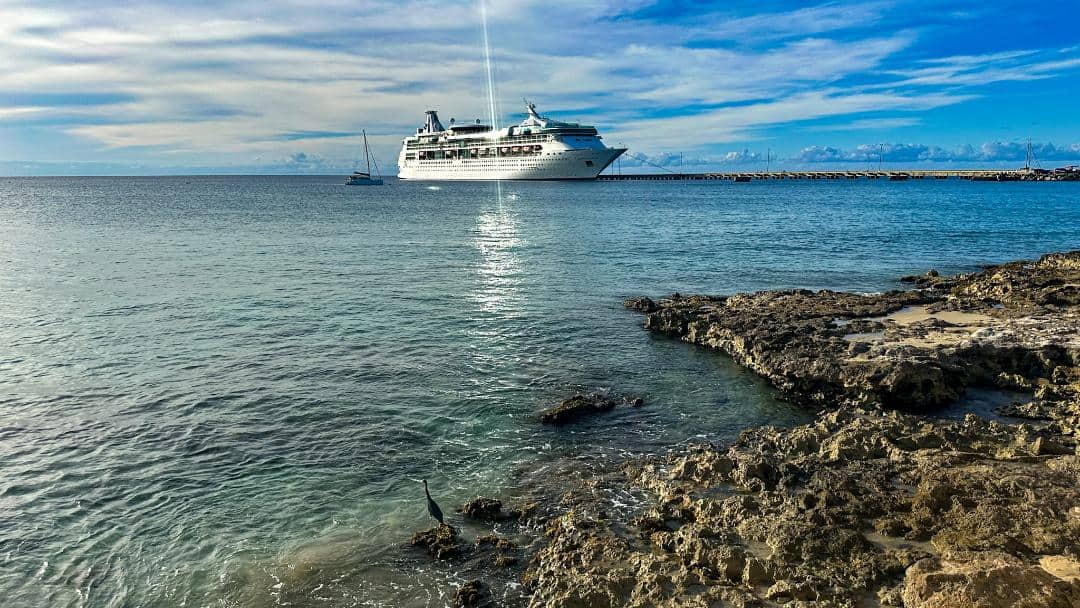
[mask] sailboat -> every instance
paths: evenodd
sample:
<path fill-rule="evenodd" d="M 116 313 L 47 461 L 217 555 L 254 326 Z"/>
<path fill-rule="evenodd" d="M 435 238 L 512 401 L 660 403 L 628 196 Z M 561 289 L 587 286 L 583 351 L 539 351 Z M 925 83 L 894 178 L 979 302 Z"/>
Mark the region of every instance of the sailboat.
<path fill-rule="evenodd" d="M 362 130 L 364 145 L 364 150 L 367 172 L 354 171 L 354 173 L 347 177 L 345 181 L 346 185 L 383 185 L 383 181 L 380 176 L 372 177 L 371 171 L 372 159 L 366 135 L 366 130 Z M 376 164 L 376 171 L 378 171 L 377 162 Z"/>

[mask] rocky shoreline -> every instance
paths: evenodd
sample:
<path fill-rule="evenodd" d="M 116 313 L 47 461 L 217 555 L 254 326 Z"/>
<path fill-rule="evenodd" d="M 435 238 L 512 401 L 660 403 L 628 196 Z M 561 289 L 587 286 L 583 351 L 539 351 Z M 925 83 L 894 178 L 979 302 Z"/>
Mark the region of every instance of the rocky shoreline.
<path fill-rule="evenodd" d="M 648 329 L 678 336 L 685 341 L 724 351 L 739 363 L 768 379 L 792 400 L 814 407 L 869 406 L 908 411 L 927 411 L 956 401 L 969 386 L 986 386 L 1034 391 L 1036 398 L 1017 413 L 1054 421 L 1063 432 L 1073 433 L 1078 424 L 1075 371 L 1080 350 L 1080 252 L 1047 255 L 1035 262 L 1013 262 L 961 277 L 941 277 L 935 272 L 903 279 L 916 284 L 916 290 L 871 294 L 797 290 L 764 292 L 723 297 L 671 297 L 651 306 L 636 299 L 628 305 L 647 310 L 645 324 Z"/>
<path fill-rule="evenodd" d="M 723 352 L 768 380 L 791 400 L 821 411 L 814 422 L 788 429 L 750 428 L 731 446 L 701 445 L 656 458 L 632 461 L 547 503 L 531 520 L 543 536 L 518 552 L 531 606 L 583 607 L 646 606 L 746 606 L 1069 607 L 1080 604 L 1080 251 L 996 266 L 966 276 L 944 277 L 935 272 L 904 278 L 914 289 L 877 294 L 792 290 L 718 297 L 676 295 L 656 302 L 644 297 L 628 301 L 626 306 L 645 314 L 645 328 Z M 955 403 L 974 387 L 1018 396 L 1000 410 L 1004 418 L 989 420 L 970 414 L 957 421 L 922 415 Z M 642 497 L 636 508 L 614 511 L 605 489 L 613 486 Z M 462 606 L 488 603 L 475 584 L 460 595 Z M 584 401 L 588 413 L 602 414 L 611 404 Z"/>
<path fill-rule="evenodd" d="M 817 422 L 787 430 L 765 428 L 748 431 L 731 447 L 702 446 L 658 462 L 627 464 L 626 483 L 645 489 L 653 498 L 652 506 L 631 521 L 611 521 L 597 511 L 574 510 L 552 520 L 547 529 L 547 543 L 534 558 L 526 577 L 533 590 L 531 606 L 867 606 L 1076 606 L 1080 599 L 1080 478 L 1075 441 L 1024 425 L 1010 426 L 969 416 L 965 421 L 934 421 L 906 414 L 846 408 L 824 414 Z"/>

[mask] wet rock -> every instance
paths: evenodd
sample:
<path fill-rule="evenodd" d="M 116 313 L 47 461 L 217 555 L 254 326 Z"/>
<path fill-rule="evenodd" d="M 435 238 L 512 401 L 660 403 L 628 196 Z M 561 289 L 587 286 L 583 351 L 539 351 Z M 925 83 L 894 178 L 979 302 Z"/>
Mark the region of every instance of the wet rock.
<path fill-rule="evenodd" d="M 517 545 L 508 539 L 493 534 L 477 537 L 476 546 L 479 551 L 494 552 L 494 556 L 491 558 L 494 566 L 498 568 L 508 568 L 518 564 L 518 558 L 516 554 Z"/>
<path fill-rule="evenodd" d="M 438 559 L 446 559 L 460 554 L 461 548 L 458 542 L 459 538 L 457 529 L 447 524 L 443 524 L 430 529 L 414 534 L 410 542 L 411 545 L 423 548 L 432 556 Z"/>
<path fill-rule="evenodd" d="M 485 585 L 479 580 L 473 580 L 466 583 L 459 588 L 455 594 L 454 599 L 454 606 L 461 608 L 476 608 L 488 604 L 489 597 L 489 593 Z"/>
<path fill-rule="evenodd" d="M 518 521 L 523 523 L 542 517 L 539 515 L 540 507 L 539 503 L 533 501 L 519 504 L 510 509 L 508 513 L 516 514 Z"/>
<path fill-rule="evenodd" d="M 900 281 L 906 283 L 910 283 L 921 289 L 948 289 L 955 285 L 958 279 L 955 277 L 942 277 L 937 270 L 931 269 L 922 275 L 911 275 L 902 277 Z"/>
<path fill-rule="evenodd" d="M 484 497 L 477 497 L 464 504 L 459 510 L 464 517 L 475 520 L 493 522 L 517 519 L 521 516 L 521 511 L 516 509 L 510 510 L 504 510 L 501 500 Z"/>
<path fill-rule="evenodd" d="M 628 309 L 643 313 L 651 313 L 657 309 L 656 303 L 651 299 L 647 297 L 637 297 L 635 298 L 631 298 L 624 301 L 624 307 Z"/>
<path fill-rule="evenodd" d="M 488 534 L 477 538 L 476 543 L 478 547 L 485 547 L 483 546 L 493 547 L 499 550 L 512 550 L 516 548 L 516 545 L 510 540 L 494 534 Z"/>
<path fill-rule="evenodd" d="M 583 417 L 607 412 L 615 408 L 616 401 L 608 396 L 600 394 L 584 395 L 579 394 L 563 401 L 557 405 L 542 412 L 540 416 L 541 422 L 554 425 L 560 425 L 573 422 Z"/>

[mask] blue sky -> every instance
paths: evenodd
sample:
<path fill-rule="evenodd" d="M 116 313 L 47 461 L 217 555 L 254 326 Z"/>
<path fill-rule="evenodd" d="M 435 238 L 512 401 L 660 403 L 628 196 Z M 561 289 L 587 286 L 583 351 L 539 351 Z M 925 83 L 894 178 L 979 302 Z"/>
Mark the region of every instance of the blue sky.
<path fill-rule="evenodd" d="M 517 120 L 521 97 L 531 98 L 548 116 L 597 124 L 609 144 L 622 143 L 653 164 L 720 168 L 763 164 L 768 153 L 774 167 L 866 165 L 882 154 L 889 165 L 1010 166 L 1022 165 L 1029 137 L 1044 167 L 1080 160 L 1080 2 L 940 2 L 893 0 L 819 3 L 675 1 L 489 0 L 489 27 L 496 60 L 499 105 L 505 120 Z M 443 118 L 471 119 L 487 113 L 478 3 L 419 0 L 251 0 L 223 3 L 207 0 L 0 1 L 0 174 L 236 172 L 333 173 L 347 170 L 359 155 L 359 131 L 366 128 L 384 168 L 392 170 L 400 140 L 422 122 L 424 109 L 437 108 Z"/>

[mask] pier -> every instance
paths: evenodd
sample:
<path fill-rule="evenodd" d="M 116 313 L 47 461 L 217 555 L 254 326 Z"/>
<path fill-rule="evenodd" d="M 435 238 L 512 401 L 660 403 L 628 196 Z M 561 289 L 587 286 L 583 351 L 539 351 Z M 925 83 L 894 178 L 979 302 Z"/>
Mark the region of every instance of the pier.
<path fill-rule="evenodd" d="M 1014 170 L 988 169 L 984 170 L 872 170 L 850 171 L 782 171 L 758 172 L 679 173 L 601 174 L 597 179 L 603 181 L 669 181 L 724 180 L 743 182 L 758 180 L 839 180 L 876 179 L 893 181 L 939 179 L 957 179 L 977 181 L 1072 181 L 1080 178 L 1080 171 L 1055 171 L 1020 169 Z"/>

